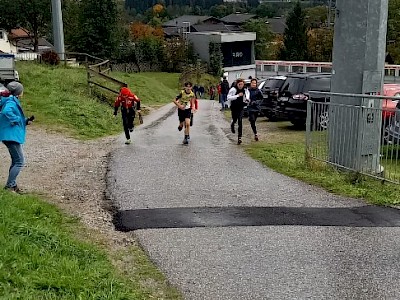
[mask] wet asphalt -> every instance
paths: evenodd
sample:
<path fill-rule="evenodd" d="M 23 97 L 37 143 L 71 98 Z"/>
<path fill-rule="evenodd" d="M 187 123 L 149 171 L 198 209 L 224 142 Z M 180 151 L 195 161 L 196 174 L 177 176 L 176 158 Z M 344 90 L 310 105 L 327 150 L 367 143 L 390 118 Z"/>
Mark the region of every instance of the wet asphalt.
<path fill-rule="evenodd" d="M 274 172 L 248 157 L 232 140 L 228 124 L 224 119 L 216 102 L 203 100 L 194 118 L 194 125 L 191 129 L 191 142 L 189 146 L 182 145 L 183 133 L 178 131 L 177 113 L 171 104 L 146 117 L 144 124 L 133 133 L 133 144 L 125 146 L 121 135 L 121 146 L 111 156 L 108 177 L 108 193 L 118 210 L 115 220 L 118 230 L 132 231 L 151 258 L 167 276 L 171 283 L 179 288 L 187 299 L 389 299 L 400 299 L 400 211 L 395 209 L 370 206 L 360 200 L 349 199 L 333 195 L 317 188 Z"/>

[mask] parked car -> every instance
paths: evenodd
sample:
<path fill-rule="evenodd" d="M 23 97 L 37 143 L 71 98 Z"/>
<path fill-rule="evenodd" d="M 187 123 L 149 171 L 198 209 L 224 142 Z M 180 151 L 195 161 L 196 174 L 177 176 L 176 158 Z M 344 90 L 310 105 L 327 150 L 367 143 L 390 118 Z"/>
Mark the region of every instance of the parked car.
<path fill-rule="evenodd" d="M 382 116 L 382 123 L 385 127 L 391 122 L 391 118 L 395 115 L 396 109 L 396 107 L 399 102 L 398 100 L 386 99 L 382 101 L 382 107 L 383 111 Z M 393 97 L 399 97 L 400 100 L 400 84 L 384 84 L 383 89 L 383 94 L 384 96 Z"/>
<path fill-rule="evenodd" d="M 273 76 L 266 79 L 261 88 L 259 87 L 263 94 L 263 99 L 260 104 L 260 107 L 263 114 L 265 116 L 272 121 L 277 119 L 277 116 L 275 114 L 279 92 L 287 77 L 285 76 Z"/>
<path fill-rule="evenodd" d="M 297 127 L 304 127 L 306 123 L 307 111 L 307 102 L 310 98 L 309 91 L 313 91 L 330 92 L 330 86 L 331 74 L 325 73 L 298 73 L 296 74 L 288 74 L 287 77 L 280 90 L 275 113 L 276 117 L 283 117 L 288 119 L 291 123 Z M 326 102 L 327 100 L 325 96 L 320 98 L 313 98 L 313 101 L 318 102 Z M 322 123 L 325 118 L 319 118 Z M 321 112 L 322 115 L 327 112 Z"/>
<path fill-rule="evenodd" d="M 383 142 L 386 144 L 395 144 L 399 145 L 400 137 L 400 103 L 398 100 L 386 99 L 382 101 L 382 110 L 383 108 L 382 116 L 382 128 Z M 400 99 L 400 84 L 384 84 L 383 88 L 383 92 L 384 96 L 397 97 Z"/>

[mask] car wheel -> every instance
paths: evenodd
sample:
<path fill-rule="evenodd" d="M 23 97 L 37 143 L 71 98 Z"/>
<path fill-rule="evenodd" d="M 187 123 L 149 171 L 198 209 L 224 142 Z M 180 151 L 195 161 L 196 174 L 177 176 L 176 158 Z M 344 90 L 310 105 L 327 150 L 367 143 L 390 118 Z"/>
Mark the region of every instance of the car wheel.
<path fill-rule="evenodd" d="M 290 120 L 290 122 L 295 126 L 293 127 L 300 128 L 304 128 L 305 126 L 305 121 L 303 120 Z"/>

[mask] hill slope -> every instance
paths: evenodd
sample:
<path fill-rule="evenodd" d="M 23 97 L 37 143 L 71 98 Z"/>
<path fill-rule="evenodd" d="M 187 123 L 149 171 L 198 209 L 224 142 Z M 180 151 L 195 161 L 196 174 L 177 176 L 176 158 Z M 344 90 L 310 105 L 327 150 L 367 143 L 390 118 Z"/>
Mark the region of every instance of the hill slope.
<path fill-rule="evenodd" d="M 17 66 L 25 91 L 22 101 L 26 115 L 35 115 L 37 124 L 54 130 L 61 131 L 69 135 L 79 138 L 96 138 L 118 133 L 122 130 L 120 118 L 116 120 L 112 118 L 112 108 L 109 104 L 104 103 L 93 97 L 89 96 L 86 80 L 86 70 L 75 68 L 51 67 L 33 63 L 19 62 Z M 179 74 L 157 73 L 144 73 L 136 74 L 116 73 L 115 76 L 125 81 L 141 99 L 143 104 L 148 106 L 161 105 L 167 103 L 176 95 Z"/>

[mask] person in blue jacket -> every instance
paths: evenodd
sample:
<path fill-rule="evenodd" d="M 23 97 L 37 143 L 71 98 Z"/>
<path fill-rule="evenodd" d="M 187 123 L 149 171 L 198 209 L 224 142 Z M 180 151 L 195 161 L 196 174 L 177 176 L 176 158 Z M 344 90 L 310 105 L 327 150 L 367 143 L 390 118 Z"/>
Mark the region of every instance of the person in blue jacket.
<path fill-rule="evenodd" d="M 24 156 L 22 146 L 25 142 L 26 134 L 26 126 L 35 118 L 33 117 L 26 119 L 21 106 L 20 99 L 23 94 L 23 85 L 18 82 L 14 81 L 9 83 L 6 87 L 8 91 L 0 96 L 0 141 L 7 147 L 11 157 L 11 165 L 9 170 L 9 174 L 5 189 L 14 192 L 20 192 L 16 181 L 18 176 L 24 165 Z"/>

